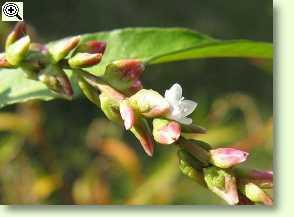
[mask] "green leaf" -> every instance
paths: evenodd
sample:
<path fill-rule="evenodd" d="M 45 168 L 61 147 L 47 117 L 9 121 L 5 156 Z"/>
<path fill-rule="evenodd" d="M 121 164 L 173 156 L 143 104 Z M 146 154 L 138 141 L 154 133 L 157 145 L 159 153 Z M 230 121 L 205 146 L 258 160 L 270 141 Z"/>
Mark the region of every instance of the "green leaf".
<path fill-rule="evenodd" d="M 210 37 L 190 30 L 177 28 L 127 28 L 125 29 L 82 35 L 81 41 L 96 40 L 102 40 L 107 42 L 107 48 L 102 61 L 99 65 L 86 69 L 90 72 L 97 75 L 103 74 L 106 65 L 115 60 L 130 58 L 140 59 L 148 64 L 154 64 L 200 58 L 219 57 L 231 57 L 254 58 L 272 59 L 272 44 L 270 43 L 249 41 L 245 40 L 223 41 L 214 39 Z M 39 82 L 26 79 L 22 71 L 18 69 L 0 69 L 0 107 L 11 104 L 25 101 L 35 99 L 49 100 L 58 97 L 48 90 L 46 86 Z M 76 97 L 80 93 L 75 82 L 74 87 Z M 69 75 L 72 73 L 68 71 Z"/>

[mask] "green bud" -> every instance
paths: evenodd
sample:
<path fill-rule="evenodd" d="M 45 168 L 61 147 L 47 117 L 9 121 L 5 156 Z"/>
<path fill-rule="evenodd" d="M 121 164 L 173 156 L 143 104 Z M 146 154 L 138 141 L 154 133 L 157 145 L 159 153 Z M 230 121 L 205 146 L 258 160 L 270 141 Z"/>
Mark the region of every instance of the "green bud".
<path fill-rule="evenodd" d="M 182 149 L 181 148 L 178 152 L 179 162 L 179 167 L 182 173 L 187 176 L 191 178 L 201 184 L 204 184 L 204 182 L 202 170 L 202 163 L 189 154 L 189 153 Z"/>
<path fill-rule="evenodd" d="M 144 65 L 141 61 L 134 59 L 128 59 L 124 60 L 119 60 L 114 62 L 107 65 L 103 78 L 104 79 L 113 87 L 127 95 L 131 95 L 142 89 L 142 85 L 140 81 L 140 78 L 143 73 L 144 69 Z"/>
<path fill-rule="evenodd" d="M 1 53 L 0 56 L 0 68 L 9 68 L 13 67 L 7 60 L 5 56 L 5 53 Z"/>
<path fill-rule="evenodd" d="M 48 88 L 64 97 L 69 99 L 73 96 L 73 92 L 70 81 L 65 73 L 59 66 L 55 65 L 49 65 L 43 70 L 41 72 L 38 76 L 38 79 L 45 84 Z"/>
<path fill-rule="evenodd" d="M 84 78 L 78 75 L 78 84 L 82 91 L 88 99 L 99 107 L 100 107 L 99 91 L 87 83 L 84 79 Z"/>
<path fill-rule="evenodd" d="M 68 60 L 69 65 L 73 68 L 84 68 L 92 66 L 97 64 L 101 61 L 102 55 L 101 53 L 96 53 L 92 54 L 88 53 L 77 53 L 77 54 Z"/>
<path fill-rule="evenodd" d="M 6 50 L 9 46 L 22 37 L 26 35 L 26 26 L 24 22 L 18 22 L 15 26 L 11 33 L 7 36 L 5 43 L 5 48 Z"/>
<path fill-rule="evenodd" d="M 203 169 L 204 177 L 204 179 L 209 189 L 223 199 L 230 205 L 234 205 L 238 203 L 239 201 L 237 188 L 236 181 L 235 177 L 233 175 L 222 169 L 212 166 L 213 167 L 205 168 Z"/>
<path fill-rule="evenodd" d="M 55 62 L 58 62 L 69 54 L 78 44 L 80 40 L 80 36 L 74 36 L 76 37 L 67 38 L 57 42 L 50 46 L 49 47 L 49 51 L 53 58 Z"/>
<path fill-rule="evenodd" d="M 122 123 L 122 122 L 119 111 L 119 105 L 117 101 L 115 100 L 114 100 L 104 93 L 100 94 L 99 96 L 101 107 L 101 109 L 104 113 L 108 119 L 116 123 Z"/>
<path fill-rule="evenodd" d="M 12 43 L 14 44 L 9 45 L 5 52 L 7 61 L 12 65 L 17 66 L 24 58 L 28 51 L 30 44 L 30 38 L 29 36 L 25 36 Z"/>
<path fill-rule="evenodd" d="M 157 92 L 153 90 L 142 89 L 128 99 L 130 105 L 136 112 L 141 114 L 147 117 L 160 117 L 167 113 L 169 111 L 170 107 L 169 103 Z"/>
<path fill-rule="evenodd" d="M 260 187 L 253 183 L 249 183 L 244 186 L 244 192 L 247 198 L 254 202 L 259 203 L 263 203 L 265 205 L 272 205 L 272 201 L 271 197 L 264 192 Z"/>

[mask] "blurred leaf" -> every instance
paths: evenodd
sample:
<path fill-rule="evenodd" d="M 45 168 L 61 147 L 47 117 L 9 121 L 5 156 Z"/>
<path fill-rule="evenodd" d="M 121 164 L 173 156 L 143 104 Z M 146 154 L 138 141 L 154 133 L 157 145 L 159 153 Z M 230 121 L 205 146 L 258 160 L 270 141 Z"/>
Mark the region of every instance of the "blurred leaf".
<path fill-rule="evenodd" d="M 21 148 L 23 144 L 23 139 L 15 136 L 11 136 L 0 140 L 0 169 L 8 162 L 13 159 L 14 159 L 21 149 Z"/>
<path fill-rule="evenodd" d="M 171 154 L 166 158 L 159 162 L 158 166 L 149 177 L 147 177 L 143 183 L 135 190 L 133 194 L 127 202 L 127 203 L 132 205 L 155 204 L 164 204 L 169 203 L 171 199 L 170 196 L 173 192 L 175 190 L 173 185 L 174 185 L 179 174 L 178 165 L 178 159 L 175 153 L 171 151 Z"/>
<path fill-rule="evenodd" d="M 103 74 L 106 65 L 115 60 L 129 58 L 135 58 L 144 61 L 148 64 L 154 64 L 191 59 L 215 57 L 226 57 L 261 58 L 272 59 L 272 44 L 270 43 L 243 40 L 223 41 L 214 39 L 202 34 L 185 29 L 175 28 L 127 28 L 125 29 L 82 35 L 82 42 L 90 40 L 102 40 L 108 43 L 107 49 L 102 61 L 99 65 L 89 68 L 88 71 L 94 74 L 99 75 Z M 18 69 L 2 69 L 0 72 L 0 107 L 11 104 L 25 101 L 35 99 L 49 100 L 58 97 L 48 90 L 46 86 L 38 82 L 26 79 L 23 72 Z M 79 91 L 74 83 L 75 96 L 79 95 Z M 72 72 L 68 71 L 69 77 Z"/>

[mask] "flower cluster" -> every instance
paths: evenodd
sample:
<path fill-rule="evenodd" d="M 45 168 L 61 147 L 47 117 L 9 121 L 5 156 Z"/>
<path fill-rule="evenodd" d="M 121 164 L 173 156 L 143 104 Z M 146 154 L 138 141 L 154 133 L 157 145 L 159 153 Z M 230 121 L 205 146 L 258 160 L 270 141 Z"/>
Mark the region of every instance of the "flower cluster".
<path fill-rule="evenodd" d="M 222 198 L 230 205 L 241 204 L 244 198 L 251 203 L 262 203 L 268 205 L 272 204 L 272 200 L 263 189 L 272 187 L 272 173 L 264 171 L 241 172 L 233 168 L 247 159 L 249 153 L 233 148 L 218 148 L 214 149 L 207 143 L 195 140 L 189 140 L 187 135 L 206 133 L 205 129 L 192 123 L 192 119 L 188 117 L 197 107 L 197 103 L 182 96 L 182 87 L 176 83 L 170 89 L 166 90 L 164 96 L 151 89 L 144 89 L 140 79 L 145 68 L 144 63 L 136 59 L 117 60 L 106 65 L 104 74 L 99 77 L 89 73 L 86 68 L 99 64 L 106 49 L 106 43 L 94 40 L 81 42 L 81 36 L 72 37 L 47 45 L 32 43 L 25 30 L 25 24 L 21 22 L 17 24 L 6 40 L 5 53 L 0 55 L 0 67 L 19 67 L 26 73 L 27 77 L 44 83 L 51 90 L 61 96 L 68 98 L 73 97 L 73 90 L 68 76 L 64 70 L 71 69 L 76 76 L 80 88 L 86 97 L 100 108 L 108 119 L 122 125 L 136 136 L 148 157 L 153 155 L 155 142 L 164 145 L 175 144 L 179 149 L 178 153 L 180 170 L 186 175 L 209 189 Z"/>

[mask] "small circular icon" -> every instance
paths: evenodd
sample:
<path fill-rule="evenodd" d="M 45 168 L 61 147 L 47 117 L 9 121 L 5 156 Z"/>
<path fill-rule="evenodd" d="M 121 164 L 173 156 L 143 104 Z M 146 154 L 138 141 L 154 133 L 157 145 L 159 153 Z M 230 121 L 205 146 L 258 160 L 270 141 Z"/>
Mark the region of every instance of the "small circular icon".
<path fill-rule="evenodd" d="M 3 9 L 3 13 L 8 17 L 16 17 L 20 20 L 22 20 L 22 19 L 19 15 L 19 13 L 18 15 L 19 10 L 18 6 L 14 3 L 9 2 L 9 3 L 4 4 Z"/>

